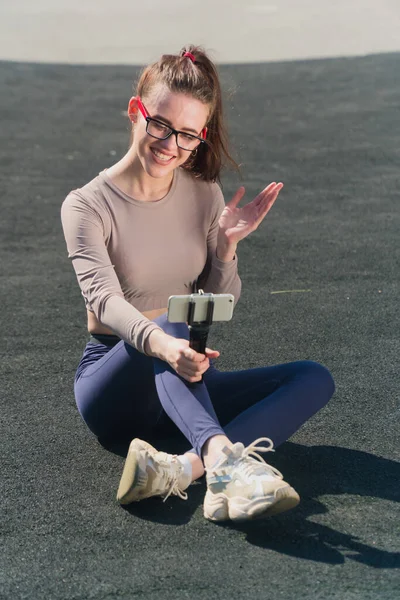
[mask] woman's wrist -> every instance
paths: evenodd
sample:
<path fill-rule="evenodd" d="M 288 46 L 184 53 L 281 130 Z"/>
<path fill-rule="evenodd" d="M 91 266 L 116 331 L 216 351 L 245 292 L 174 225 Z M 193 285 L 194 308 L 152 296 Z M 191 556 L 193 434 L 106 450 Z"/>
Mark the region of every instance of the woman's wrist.
<path fill-rule="evenodd" d="M 167 347 L 170 336 L 161 330 L 155 329 L 148 336 L 144 346 L 145 354 L 151 356 L 158 358 L 165 361 Z"/>
<path fill-rule="evenodd" d="M 216 254 L 217 258 L 223 262 L 229 262 L 233 260 L 235 256 L 237 248 L 237 244 L 229 244 L 218 242 L 216 250 Z"/>

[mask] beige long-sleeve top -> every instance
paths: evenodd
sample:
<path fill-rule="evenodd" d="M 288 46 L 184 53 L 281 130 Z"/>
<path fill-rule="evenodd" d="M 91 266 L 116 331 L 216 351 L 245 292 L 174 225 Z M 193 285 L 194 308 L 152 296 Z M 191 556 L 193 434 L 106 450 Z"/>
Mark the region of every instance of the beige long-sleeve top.
<path fill-rule="evenodd" d="M 141 311 L 167 307 L 169 295 L 190 294 L 199 289 L 215 293 L 233 293 L 236 304 L 240 296 L 241 284 L 237 269 L 237 256 L 227 263 L 216 257 L 218 222 L 225 205 L 219 184 L 197 180 L 189 173 L 178 167 L 174 172 L 173 184 L 164 199 L 154 202 L 139 201 L 121 191 L 104 171 L 82 188 L 71 191 L 62 204 L 61 219 L 69 256 L 73 265 L 87 309 L 93 312 L 99 321 L 122 339 L 144 353 L 146 340 L 152 331 L 161 328 L 143 315 Z"/>

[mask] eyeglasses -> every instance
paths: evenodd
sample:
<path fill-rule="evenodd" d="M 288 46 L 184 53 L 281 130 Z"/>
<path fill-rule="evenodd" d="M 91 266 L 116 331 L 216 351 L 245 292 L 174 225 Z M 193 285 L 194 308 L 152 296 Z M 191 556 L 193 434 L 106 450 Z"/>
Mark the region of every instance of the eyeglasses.
<path fill-rule="evenodd" d="M 156 119 L 152 119 L 138 96 L 137 99 L 138 107 L 146 121 L 146 132 L 152 137 L 163 140 L 168 138 L 173 134 L 175 134 L 177 146 L 182 149 L 188 151 L 193 151 L 201 144 L 205 144 L 206 132 L 206 128 L 203 129 L 201 133 L 201 137 L 176 130 L 162 122 Z"/>

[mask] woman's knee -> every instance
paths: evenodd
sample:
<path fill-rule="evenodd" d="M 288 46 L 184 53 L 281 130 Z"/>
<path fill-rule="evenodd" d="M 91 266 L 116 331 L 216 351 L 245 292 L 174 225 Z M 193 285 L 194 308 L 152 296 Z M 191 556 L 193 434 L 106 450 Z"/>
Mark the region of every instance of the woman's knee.
<path fill-rule="evenodd" d="M 77 389 L 75 393 L 76 404 L 81 417 L 90 431 L 98 438 L 105 439 L 124 438 L 139 428 L 139 420 L 127 402 L 126 405 L 116 405 L 105 397 L 93 398 L 89 393 L 83 394 Z"/>
<path fill-rule="evenodd" d="M 302 361 L 302 371 L 304 375 L 307 375 L 314 390 L 317 388 L 321 399 L 325 405 L 333 395 L 335 390 L 335 383 L 331 373 L 330 372 L 327 367 L 315 361 Z"/>

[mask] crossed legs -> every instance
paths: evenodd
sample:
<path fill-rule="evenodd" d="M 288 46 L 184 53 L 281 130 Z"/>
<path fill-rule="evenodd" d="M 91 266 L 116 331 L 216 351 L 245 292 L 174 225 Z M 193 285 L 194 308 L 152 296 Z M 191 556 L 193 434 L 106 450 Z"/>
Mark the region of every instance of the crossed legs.
<path fill-rule="evenodd" d="M 194 480 L 203 475 L 204 467 L 208 468 L 214 464 L 220 455 L 222 448 L 238 441 L 248 444 L 256 438 L 266 436 L 273 440 L 275 447 L 289 438 L 299 427 L 328 402 L 334 391 L 334 382 L 329 372 L 324 366 L 312 361 L 299 361 L 281 365 L 229 372 L 219 372 L 212 363 L 203 377 L 203 382 L 190 384 L 182 378 L 164 361 L 153 359 L 157 392 L 164 411 L 182 432 L 193 446 L 186 454 L 192 466 Z M 155 320 L 166 333 L 178 338 L 190 339 L 187 324 L 168 323 L 165 314 Z"/>

